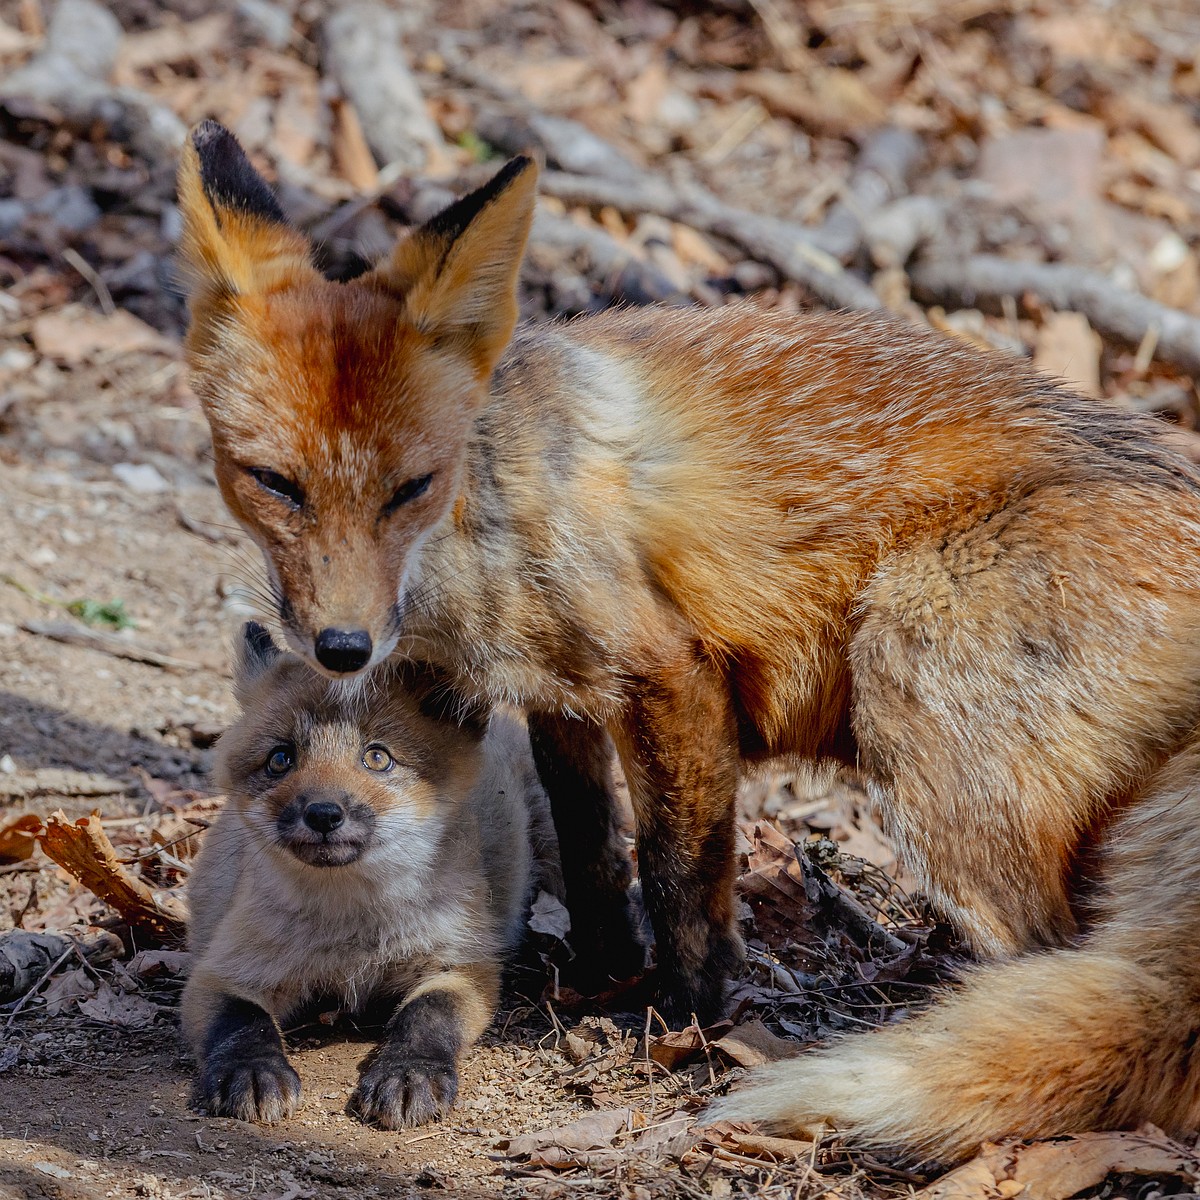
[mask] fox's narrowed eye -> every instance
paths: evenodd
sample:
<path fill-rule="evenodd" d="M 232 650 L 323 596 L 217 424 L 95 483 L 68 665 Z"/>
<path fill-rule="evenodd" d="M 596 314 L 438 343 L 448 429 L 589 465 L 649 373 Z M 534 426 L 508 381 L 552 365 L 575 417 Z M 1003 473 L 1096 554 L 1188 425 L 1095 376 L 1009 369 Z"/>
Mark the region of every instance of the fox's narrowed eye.
<path fill-rule="evenodd" d="M 248 472 L 263 489 L 280 499 L 294 509 L 302 509 L 305 499 L 305 494 L 302 487 L 278 473 L 264 468 L 249 468 Z"/>
<path fill-rule="evenodd" d="M 392 496 L 384 506 L 383 511 L 385 515 L 389 514 L 427 491 L 434 475 L 430 473 L 419 477 L 415 477 L 409 480 L 396 489 Z"/>
<path fill-rule="evenodd" d="M 287 774 L 294 765 L 295 759 L 294 748 L 289 744 L 280 744 L 273 748 L 265 763 L 265 769 L 267 774 L 274 777 L 280 777 Z"/>
<path fill-rule="evenodd" d="M 362 763 L 369 770 L 379 773 L 387 772 L 395 766 L 395 761 L 386 748 L 380 745 L 372 745 L 365 749 L 362 758 Z"/>

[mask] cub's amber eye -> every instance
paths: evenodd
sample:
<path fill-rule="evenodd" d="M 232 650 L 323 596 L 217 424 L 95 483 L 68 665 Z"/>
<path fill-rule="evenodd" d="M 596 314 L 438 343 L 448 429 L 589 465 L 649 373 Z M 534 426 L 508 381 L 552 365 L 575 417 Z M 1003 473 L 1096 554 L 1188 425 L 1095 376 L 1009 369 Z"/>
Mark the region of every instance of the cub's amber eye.
<path fill-rule="evenodd" d="M 294 765 L 294 752 L 292 747 L 286 744 L 282 744 L 275 747 L 271 752 L 265 764 L 266 771 L 269 775 L 277 777 L 285 775 Z"/>
<path fill-rule="evenodd" d="M 369 770 L 380 773 L 389 771 L 396 763 L 386 748 L 378 745 L 368 746 L 362 757 L 362 764 Z"/>

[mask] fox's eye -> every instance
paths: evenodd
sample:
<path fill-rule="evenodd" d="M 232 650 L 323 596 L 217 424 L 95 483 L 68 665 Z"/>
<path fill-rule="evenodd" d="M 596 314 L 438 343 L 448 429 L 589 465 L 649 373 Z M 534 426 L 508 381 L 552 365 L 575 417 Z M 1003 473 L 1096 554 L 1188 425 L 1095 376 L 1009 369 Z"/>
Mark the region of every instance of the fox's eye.
<path fill-rule="evenodd" d="M 378 745 L 373 745 L 366 748 L 362 757 L 362 763 L 369 770 L 380 773 L 389 771 L 395 765 L 395 761 L 385 747 Z"/>
<path fill-rule="evenodd" d="M 294 751 L 292 746 L 288 744 L 281 744 L 273 748 L 266 762 L 265 767 L 267 774 L 277 777 L 285 775 L 294 766 Z"/>
<path fill-rule="evenodd" d="M 305 499 L 305 493 L 299 485 L 276 472 L 263 468 L 249 468 L 248 472 L 262 488 L 283 501 L 294 509 L 302 509 Z"/>
<path fill-rule="evenodd" d="M 383 511 L 385 515 L 389 514 L 410 501 L 424 494 L 428 490 L 434 474 L 430 473 L 409 480 L 396 489 L 392 496 L 384 506 Z"/>

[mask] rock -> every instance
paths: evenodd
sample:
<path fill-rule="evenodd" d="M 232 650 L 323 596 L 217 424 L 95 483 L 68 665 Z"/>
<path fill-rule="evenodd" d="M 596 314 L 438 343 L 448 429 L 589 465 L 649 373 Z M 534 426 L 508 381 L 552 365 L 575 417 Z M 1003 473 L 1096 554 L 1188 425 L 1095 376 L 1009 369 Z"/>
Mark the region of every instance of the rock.
<path fill-rule="evenodd" d="M 116 463 L 112 468 L 113 475 L 133 491 L 144 494 L 154 494 L 170 491 L 170 485 L 154 466 L 148 464 Z"/>
<path fill-rule="evenodd" d="M 356 110 L 369 146 L 381 166 L 395 164 L 407 170 L 419 170 L 424 166 L 431 148 L 443 146 L 442 136 L 426 110 L 424 99 L 411 73 L 401 40 L 402 24 L 399 15 L 380 4 L 368 2 L 348 5 L 326 17 L 322 32 L 322 55 L 327 71 L 335 77 L 342 91 Z"/>
<path fill-rule="evenodd" d="M 89 189 L 76 185 L 68 185 L 51 191 L 33 205 L 33 211 L 48 217 L 61 228 L 73 233 L 79 233 L 89 228 L 99 220 L 102 214 Z"/>
<path fill-rule="evenodd" d="M 140 155 L 155 162 L 176 154 L 187 130 L 174 112 L 135 89 L 113 87 L 108 83 L 122 39 L 122 28 L 107 7 L 89 0 L 61 0 L 51 21 L 42 50 L 27 64 L 0 81 L 0 95 L 50 106 L 59 111 L 70 126 L 86 129 L 99 121 L 115 139 L 129 143 Z"/>
<path fill-rule="evenodd" d="M 272 49 L 284 49 L 291 41 L 293 30 L 293 14 L 291 5 L 272 3 L 268 0 L 237 0 L 236 13 L 246 30 Z"/>

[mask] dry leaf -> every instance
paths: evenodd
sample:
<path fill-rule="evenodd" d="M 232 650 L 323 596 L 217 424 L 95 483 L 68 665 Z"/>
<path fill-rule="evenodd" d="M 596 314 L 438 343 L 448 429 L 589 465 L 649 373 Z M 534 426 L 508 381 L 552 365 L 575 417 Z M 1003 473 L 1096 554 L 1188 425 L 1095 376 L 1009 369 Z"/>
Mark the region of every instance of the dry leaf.
<path fill-rule="evenodd" d="M 1100 397 L 1100 361 L 1102 342 L 1083 314 L 1071 312 L 1056 312 L 1049 314 L 1038 331 L 1034 351 L 1034 364 L 1037 369 L 1065 380 L 1076 389 L 1092 396 Z"/>
<path fill-rule="evenodd" d="M 886 115 L 886 108 L 856 73 L 840 68 L 817 68 L 809 75 L 763 70 L 750 71 L 737 74 L 736 83 L 739 90 L 757 98 L 773 113 L 793 120 L 807 129 L 832 136 L 843 136 L 865 131 L 881 124 Z"/>
<path fill-rule="evenodd" d="M 510 1157 L 527 1156 L 531 1165 L 561 1168 L 587 1165 L 594 1152 L 610 1150 L 617 1136 L 646 1124 L 643 1115 L 629 1107 L 615 1110 L 595 1112 L 566 1125 L 519 1136 L 510 1140 L 505 1148 Z"/>
<path fill-rule="evenodd" d="M 141 32 L 126 35 L 122 40 L 114 73 L 115 82 L 126 85 L 134 85 L 136 71 L 191 60 L 210 53 L 227 44 L 232 20 L 230 13 L 216 13 L 190 22 L 161 26 Z"/>
<path fill-rule="evenodd" d="M 634 79 L 627 85 L 625 110 L 630 119 L 637 124 L 647 124 L 657 119 L 660 106 L 667 93 L 669 85 L 669 76 L 665 66 L 660 60 L 654 60 Z"/>
<path fill-rule="evenodd" d="M 1047 47 L 1055 58 L 1063 62 L 1084 61 L 1119 63 L 1136 51 L 1129 43 L 1128 32 L 1112 21 L 1110 14 L 1099 12 L 1072 11 L 1068 14 L 1024 18 L 1020 24 L 1021 32 L 1031 40 Z"/>
<path fill-rule="evenodd" d="M 1101 171 L 1106 142 L 1105 131 L 1097 122 L 1089 127 L 1066 129 L 1028 128 L 984 139 L 975 175 L 987 185 L 994 203 L 1022 208 L 1034 205 L 1038 214 L 1048 218 L 1067 220 L 1081 217 L 1089 204 L 1096 202 L 1100 192 Z"/>
<path fill-rule="evenodd" d="M 360 191 L 369 192 L 376 190 L 379 185 L 378 169 L 374 157 L 366 140 L 357 111 L 349 100 L 335 96 L 332 101 L 334 124 L 332 140 L 334 167 L 342 178 Z"/>
<path fill-rule="evenodd" d="M 107 316 L 79 305 L 71 305 L 56 312 L 43 313 L 32 320 L 32 336 L 35 347 L 40 354 L 68 365 L 72 365 L 136 351 L 158 351 L 175 354 L 178 350 L 167 338 L 126 310 L 120 308 Z"/>
<path fill-rule="evenodd" d="M 535 932 L 549 935 L 561 941 L 566 939 L 571 928 L 568 910 L 557 898 L 548 892 L 541 890 L 537 895 L 531 907 L 528 923 L 530 929 Z"/>
<path fill-rule="evenodd" d="M 299 166 L 309 166 L 318 145 L 324 141 L 323 116 L 316 76 L 290 83 L 283 92 L 274 111 L 273 128 L 273 149 L 276 154 Z"/>
<path fill-rule="evenodd" d="M 801 1048 L 793 1041 L 779 1037 L 767 1028 L 760 1019 L 754 1018 L 737 1026 L 714 1043 L 715 1048 L 721 1051 L 739 1065 L 745 1067 L 753 1067 L 795 1056 Z"/>
<path fill-rule="evenodd" d="M 127 971 L 140 979 L 152 979 L 164 976 L 182 977 L 188 974 L 192 961 L 192 954 L 182 951 L 157 949 L 159 950 L 143 950 L 136 953 L 126 966 Z"/>
<path fill-rule="evenodd" d="M 45 853 L 83 884 L 88 890 L 115 909 L 124 920 L 159 943 L 182 943 L 186 934 L 182 907 L 169 898 L 157 898 L 143 882 L 135 877 L 118 861 L 114 848 L 103 830 L 96 814 L 73 822 L 59 809 L 47 819 L 39 840 Z"/>
<path fill-rule="evenodd" d="M 41 820 L 36 814 L 28 813 L 19 817 L 0 828 L 0 864 L 10 864 L 26 860 L 31 857 L 36 846 L 36 835 L 41 829 Z"/>
<path fill-rule="evenodd" d="M 723 1020 L 702 1030 L 693 1024 L 682 1030 L 668 1032 L 651 1039 L 649 1049 L 650 1058 L 669 1070 L 674 1070 L 679 1066 L 704 1052 L 706 1045 L 710 1046 L 729 1032 L 733 1028 L 731 1020 Z"/>
<path fill-rule="evenodd" d="M 37 43 L 37 39 L 16 29 L 0 20 L 0 56 L 5 58 L 19 56 L 32 49 Z"/>
<path fill-rule="evenodd" d="M 81 967 L 59 973 L 46 985 L 41 994 L 45 1005 L 43 1011 L 50 1016 L 59 1015 L 74 1008 L 77 1001 L 89 998 L 96 992 L 96 983 Z"/>
<path fill-rule="evenodd" d="M 804 909 L 810 902 L 802 866 L 797 858 L 794 842 L 770 822 L 760 821 L 755 824 L 752 833 L 752 849 L 748 858 L 748 871 L 738 879 L 738 887 L 745 895 L 766 896 L 777 902 L 787 900 Z"/>
<path fill-rule="evenodd" d="M 1020 1195 L 1043 1200 L 1064 1200 L 1099 1184 L 1111 1173 L 1182 1176 L 1191 1186 L 1200 1181 L 1200 1158 L 1150 1124 L 1135 1132 L 1090 1133 L 1043 1142 L 1000 1146 L 985 1144 L 979 1156 L 919 1192 L 913 1200 L 993 1200 L 995 1196 Z"/>
<path fill-rule="evenodd" d="M 689 226 L 674 223 L 671 230 L 671 242 L 674 253 L 685 266 L 698 265 L 710 274 L 719 277 L 729 276 L 733 265 L 723 256 L 716 251 L 706 237 Z"/>
<path fill-rule="evenodd" d="M 785 1161 L 810 1156 L 813 1145 L 812 1141 L 771 1136 L 759 1133 L 753 1125 L 723 1121 L 704 1127 L 704 1140 L 719 1148 L 749 1157 L 765 1159 L 772 1162 Z"/>
<path fill-rule="evenodd" d="M 102 983 L 91 998 L 79 1002 L 79 1011 L 93 1020 L 127 1029 L 147 1028 L 156 1022 L 159 1010 L 156 1005 L 138 995 L 115 992 L 107 983 Z"/>
<path fill-rule="evenodd" d="M 559 101 L 575 89 L 596 70 L 595 65 L 588 57 L 560 57 L 518 64 L 512 72 L 513 81 L 519 90 L 537 106 L 549 101 Z"/>

